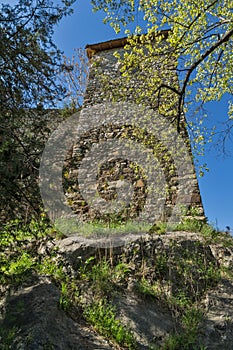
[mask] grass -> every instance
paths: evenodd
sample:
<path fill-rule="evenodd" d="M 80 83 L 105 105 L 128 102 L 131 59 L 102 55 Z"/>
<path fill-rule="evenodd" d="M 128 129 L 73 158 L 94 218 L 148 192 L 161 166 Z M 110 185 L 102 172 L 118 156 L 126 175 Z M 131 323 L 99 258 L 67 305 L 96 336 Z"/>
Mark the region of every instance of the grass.
<path fill-rule="evenodd" d="M 206 244 L 217 243 L 221 244 L 225 247 L 233 247 L 233 241 L 232 237 L 224 232 L 221 232 L 216 229 L 210 224 L 205 221 L 200 215 L 197 208 L 191 208 L 188 210 L 181 210 L 181 221 L 178 223 L 156 222 L 155 224 L 133 220 L 126 221 L 122 219 L 109 216 L 109 218 L 102 219 L 85 222 L 80 222 L 76 219 L 71 218 L 67 219 L 62 218 L 56 221 L 55 227 L 57 228 L 57 232 L 60 233 L 60 238 L 63 238 L 68 235 L 76 234 L 85 238 L 107 237 L 112 235 L 116 235 L 118 236 L 127 234 L 148 233 L 152 235 L 162 235 L 168 232 L 184 231 L 198 233 L 202 235 L 206 243 Z"/>
<path fill-rule="evenodd" d="M 0 283 L 4 285 L 10 284 L 15 286 L 23 282 L 36 267 L 40 260 L 40 257 L 37 253 L 35 247 L 46 242 L 54 236 L 55 229 L 48 223 L 46 219 L 42 216 L 40 220 L 32 219 L 30 222 L 26 224 L 19 220 L 11 221 L 4 226 L 1 233 L 0 248 Z"/>
<path fill-rule="evenodd" d="M 160 283 L 155 283 L 151 284 L 147 279 L 143 278 L 141 280 L 137 281 L 136 286 L 136 291 L 140 294 L 146 297 L 160 297 L 162 292 L 162 289 Z"/>
<path fill-rule="evenodd" d="M 50 250 L 47 256 L 41 257 L 37 252 L 38 245 L 44 244 L 56 236 L 56 232 L 42 216 L 40 221 L 34 220 L 26 225 L 17 220 L 8 223 L 2 230 L 2 239 L 0 243 L 0 281 L 3 285 L 18 286 L 33 272 L 49 276 L 60 288 L 59 306 L 69 314 L 71 308 L 78 308 L 83 311 L 83 316 L 99 333 L 123 347 L 130 349 L 136 349 L 134 337 L 128 327 L 121 323 L 117 317 L 117 311 L 109 301 L 116 293 L 124 291 L 129 277 L 134 278 L 137 292 L 142 296 L 149 296 L 165 303 L 175 317 L 174 322 L 179 325 L 176 332 L 165 339 L 161 346 L 151 345 L 151 349 L 168 350 L 205 350 L 197 341 L 200 322 L 204 316 L 198 307 L 198 302 L 207 290 L 216 285 L 221 277 L 221 269 L 211 261 L 208 261 L 204 246 L 200 241 L 193 244 L 191 250 L 173 240 L 170 247 L 155 253 L 151 251 L 151 256 L 144 256 L 140 246 L 133 250 L 130 260 L 126 260 L 124 256 L 114 262 L 103 257 L 92 256 L 84 261 L 80 260 L 79 267 L 71 277 L 65 269 L 66 263 L 56 250 Z M 103 235 L 108 233 L 147 232 L 148 226 L 134 222 L 123 223 L 119 221 L 114 223 L 99 222 L 86 223 L 82 225 L 82 234 L 88 236 L 95 234 Z M 232 246 L 232 238 L 218 232 L 209 225 L 194 218 L 184 218 L 175 229 L 201 233 L 204 238 L 206 245 L 213 242 L 227 246 Z M 6 347 L 14 340 L 16 330 L 12 329 L 4 333 Z M 166 233 L 166 224 L 157 223 L 150 235 Z M 148 267 L 153 269 L 153 278 L 145 272 Z M 85 291 L 90 292 L 91 298 L 87 303 Z M 142 257 L 140 263 L 136 264 L 138 255 Z M 226 275 L 230 273 L 226 268 L 222 273 Z"/>
<path fill-rule="evenodd" d="M 0 349 L 3 350 L 8 350 L 12 348 L 12 345 L 15 338 L 17 334 L 18 329 L 17 327 L 13 327 L 7 330 L 1 329 L 0 330 Z"/>
<path fill-rule="evenodd" d="M 194 232 L 199 233 L 203 238 L 206 244 L 206 245 L 211 244 L 220 244 L 224 247 L 233 247 L 233 237 L 230 235 L 215 229 L 211 224 L 201 221 L 195 218 L 189 218 L 191 217 L 186 218 L 183 218 L 181 222 L 172 229 L 176 231 L 181 231 Z"/>
<path fill-rule="evenodd" d="M 186 309 L 183 314 L 181 318 L 181 326 L 180 331 L 169 335 L 164 341 L 163 345 L 156 347 L 155 345 L 154 350 L 161 350 L 203 350 L 206 348 L 197 343 L 198 337 L 199 325 L 203 318 L 203 313 L 196 307 L 192 306 L 192 307 Z"/>
<path fill-rule="evenodd" d="M 154 278 L 152 281 L 149 276 L 145 277 L 143 270 L 137 281 L 137 292 L 144 296 L 149 296 L 155 298 L 163 304 L 167 306 L 173 316 L 173 321 L 176 326 L 176 331 L 163 340 L 163 344 L 150 344 L 150 350 L 199 350 L 206 349 L 198 342 L 199 328 L 200 323 L 203 319 L 204 315 L 198 304 L 208 290 L 216 286 L 221 277 L 221 270 L 208 256 L 208 249 L 199 241 L 193 243 L 190 249 L 186 246 L 182 246 L 177 241 L 173 240 L 166 254 L 162 250 L 156 253 L 153 259 L 154 264 L 153 268 Z"/>
<path fill-rule="evenodd" d="M 108 303 L 105 298 L 89 305 L 84 311 L 84 316 L 94 327 L 100 334 L 114 341 L 118 344 L 123 346 L 128 349 L 135 349 L 135 340 L 133 335 L 131 331 L 124 325 L 120 321 L 116 316 L 116 311 L 115 307 Z"/>
<path fill-rule="evenodd" d="M 94 257 L 90 257 L 81 265 L 78 271 L 80 279 L 85 282 L 92 286 L 88 288 L 90 288 L 94 291 L 95 295 L 99 295 L 102 296 L 107 295 L 110 297 L 119 290 L 120 286 L 126 282 L 127 278 L 131 271 L 129 265 L 121 261 L 113 266 L 110 261 L 105 258 L 101 258 L 101 260 L 96 262 Z"/>
<path fill-rule="evenodd" d="M 70 220 L 60 219 L 55 224 L 59 231 L 60 231 L 65 235 L 77 234 L 84 237 L 106 236 L 111 235 L 122 235 L 130 233 L 138 233 L 149 232 L 151 225 L 150 223 L 146 223 L 134 221 L 130 221 L 124 222 L 120 221 L 110 221 L 96 220 L 88 222 L 80 222 L 80 223 L 75 220 L 69 219 Z"/>

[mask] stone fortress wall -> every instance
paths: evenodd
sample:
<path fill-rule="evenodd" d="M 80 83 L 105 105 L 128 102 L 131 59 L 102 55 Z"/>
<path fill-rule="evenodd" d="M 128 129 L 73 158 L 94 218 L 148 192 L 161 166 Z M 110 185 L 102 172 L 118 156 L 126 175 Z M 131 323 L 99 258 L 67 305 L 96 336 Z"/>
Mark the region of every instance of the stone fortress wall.
<path fill-rule="evenodd" d="M 127 122 L 127 113 L 121 111 L 117 114 L 114 106 L 111 117 L 106 115 L 108 122 L 92 125 L 93 113 L 96 113 L 96 118 L 101 109 L 101 114 L 106 106 L 105 114 L 112 112 L 109 106 L 113 101 L 118 106 L 122 106 L 126 110 L 135 105 L 138 84 L 143 84 L 143 76 L 133 75 L 127 86 L 119 83 L 121 76 L 118 61 L 113 52 L 123 53 L 126 40 L 125 38 L 87 46 L 87 52 L 91 64 L 89 78 L 84 101 L 84 107 L 79 121 L 87 131 L 79 138 L 69 154 L 64 169 L 64 183 L 67 202 L 71 207 L 73 211 L 85 220 L 102 219 L 106 220 L 110 217 L 119 220 L 137 219 L 146 204 L 152 219 L 165 221 L 171 217 L 173 209 L 179 201 L 179 206 L 194 207 L 202 219 L 204 214 L 199 188 L 193 163 L 187 131 L 184 127 L 181 133 L 190 159 L 188 169 L 180 173 L 176 162 L 168 144 L 163 142 L 162 134 L 166 132 L 168 121 L 163 121 L 156 111 L 156 104 L 153 99 L 144 101 L 138 108 L 154 110 L 154 115 L 149 123 L 157 124 L 160 118 L 159 126 L 164 122 L 164 127 L 161 133 L 161 140 L 158 136 L 159 132 L 153 133 L 149 126 L 144 130 L 139 126 Z M 137 166 L 137 154 L 133 155 L 131 160 L 123 157 L 122 152 L 115 149 L 115 152 L 109 151 L 109 157 L 105 155 L 102 162 L 100 161 L 96 174 L 96 181 L 95 190 L 98 198 L 94 206 L 90 205 L 80 189 L 77 177 L 79 173 L 79 169 L 85 157 L 89 158 L 88 153 L 93 147 L 108 141 L 106 140 L 118 140 L 125 143 L 129 140 L 136 144 L 140 143 L 149 149 L 154 156 L 163 174 L 164 182 L 163 183 L 164 189 L 158 188 L 156 193 L 157 201 L 163 203 L 163 210 L 155 214 L 156 206 L 147 202 L 149 181 L 142 166 Z M 131 194 L 130 201 L 123 197 L 127 203 L 110 214 L 102 209 L 103 202 L 108 207 L 112 201 L 117 201 L 120 189 L 127 181 L 130 185 Z M 113 92 L 123 90 L 125 98 L 122 102 L 121 94 L 113 96 Z M 155 69 L 159 69 L 159 64 L 155 62 Z M 168 79 L 178 80 L 175 75 Z M 96 160 L 90 158 L 89 164 Z M 177 157 L 183 156 L 177 153 Z M 152 180 L 152 186 L 156 185 Z M 88 191 L 88 184 L 85 190 Z M 175 135 L 175 127 L 173 127 Z"/>

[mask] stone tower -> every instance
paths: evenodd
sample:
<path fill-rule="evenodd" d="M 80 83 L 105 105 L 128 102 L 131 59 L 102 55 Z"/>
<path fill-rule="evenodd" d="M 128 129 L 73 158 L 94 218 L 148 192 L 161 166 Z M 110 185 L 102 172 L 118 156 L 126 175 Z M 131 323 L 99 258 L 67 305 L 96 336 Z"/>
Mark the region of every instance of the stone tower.
<path fill-rule="evenodd" d="M 139 106 L 136 105 L 136 85 L 142 83 L 136 73 L 132 78 L 127 86 L 120 86 L 119 82 L 121 78 L 118 61 L 114 54 L 116 52 L 122 54 L 128 38 L 123 38 L 86 46 L 87 54 L 90 60 L 90 72 L 84 102 L 83 116 L 81 113 L 81 123 L 89 125 L 77 144 L 73 149 L 73 168 L 78 167 L 93 145 L 106 145 L 106 153 L 99 162 L 98 169 L 95 177 L 96 181 L 95 190 L 99 197 L 99 203 L 92 207 L 83 193 L 76 185 L 72 185 L 72 168 L 70 174 L 70 183 L 75 192 L 67 196 L 69 203 L 74 211 L 87 219 L 100 218 L 104 219 L 114 216 L 118 220 L 136 219 L 143 211 L 145 205 L 153 221 L 165 220 L 176 217 L 173 212 L 175 207 L 176 212 L 185 208 L 186 216 L 193 212 L 188 210 L 195 208 L 195 215 L 203 219 L 204 215 L 200 193 L 192 157 L 190 145 L 186 129 L 182 126 L 181 138 L 185 147 L 179 143 L 171 148 L 168 140 L 164 141 L 164 130 L 169 134 L 166 130 L 171 128 L 171 122 L 160 117 L 156 111 L 157 107 L 153 100 L 148 99 Z M 155 175 L 146 175 L 143 168 L 146 167 L 146 156 L 142 161 L 142 165 L 137 168 L 137 152 L 139 152 L 138 144 L 142 143 L 156 159 L 156 166 L 160 168 L 160 173 L 156 169 Z M 152 125 L 144 129 L 141 119 L 135 128 L 132 121 L 132 112 L 128 120 L 125 111 L 141 109 L 147 110 L 147 106 L 150 110 Z M 136 145 L 133 152 L 129 151 L 130 157 L 122 150 L 118 152 L 116 142 L 114 151 L 108 149 L 107 140 L 118 140 L 122 147 L 122 142 L 126 144 L 127 140 Z M 121 198 L 126 204 L 111 212 L 111 215 L 106 211 L 101 211 L 103 201 L 109 205 L 112 201 L 116 201 L 121 192 Z M 131 186 L 130 200 L 124 197 L 124 190 L 120 191 L 125 182 L 129 182 Z M 118 87 L 125 90 L 124 102 L 120 96 L 113 98 L 113 93 Z M 102 122 L 98 115 L 104 109 L 107 122 Z M 165 136 L 170 140 L 175 139 L 176 129 L 173 124 L 171 137 Z M 181 152 L 174 155 L 173 151 L 183 147 L 186 157 Z M 156 202 L 161 203 L 163 209 L 157 210 L 153 194 L 156 198 Z M 150 194 L 148 188 L 152 186 L 157 186 L 157 190 Z M 158 174 L 162 174 L 160 181 L 155 185 Z M 89 172 L 84 170 L 85 178 L 89 177 Z M 90 165 L 95 161 L 95 155 L 92 161 L 89 157 Z M 159 69 L 159 64 L 155 62 L 155 69 Z M 168 78 L 177 80 L 177 75 Z M 89 198 L 95 195 L 90 191 Z M 88 187 L 95 187 L 91 182 Z M 164 187 L 160 193 L 159 187 Z M 101 121 L 97 125 L 95 120 Z M 87 190 L 88 185 L 82 187 Z M 159 125 L 156 130 L 154 125 Z M 96 113 L 96 119 L 92 116 Z M 93 119 L 95 125 L 91 125 Z M 185 157 L 189 158 L 186 163 Z M 111 112 L 111 102 L 113 107 Z"/>

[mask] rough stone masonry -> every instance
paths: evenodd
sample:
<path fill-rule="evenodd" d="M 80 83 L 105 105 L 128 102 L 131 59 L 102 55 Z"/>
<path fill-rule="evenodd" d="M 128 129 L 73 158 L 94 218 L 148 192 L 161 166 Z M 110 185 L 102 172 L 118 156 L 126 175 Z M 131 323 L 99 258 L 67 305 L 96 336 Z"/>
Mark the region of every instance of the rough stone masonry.
<path fill-rule="evenodd" d="M 98 114 L 101 109 L 110 103 L 123 103 L 130 106 L 136 104 L 137 87 L 143 83 L 143 74 L 134 74 L 126 86 L 120 85 L 121 75 L 118 61 L 114 54 L 116 52 L 123 54 L 127 39 L 123 38 L 86 46 L 87 53 L 90 60 L 90 70 L 83 108 L 79 122 L 83 124 L 91 124 L 84 130 L 87 130 L 77 141 L 69 155 L 69 161 L 67 161 L 67 176 L 64 182 L 67 201 L 75 213 L 81 216 L 83 220 L 113 218 L 119 220 L 136 219 L 143 211 L 145 206 L 154 220 L 166 221 L 171 217 L 174 207 L 186 207 L 186 209 L 195 208 L 195 213 L 203 218 L 204 213 L 190 146 L 187 130 L 183 127 L 181 132 L 190 159 L 188 169 L 180 173 L 169 145 L 163 142 L 162 136 L 158 139 L 158 134 L 162 135 L 167 128 L 168 119 L 161 119 L 156 110 L 156 103 L 149 98 L 137 107 L 154 111 L 153 127 L 159 121 L 160 129 L 155 136 L 148 126 L 146 131 L 134 125 L 131 121 L 127 123 L 127 116 L 120 112 L 116 115 L 115 110 L 111 117 L 106 116 L 107 122 L 92 126 L 93 113 Z M 97 199 L 96 205 L 91 205 L 80 189 L 80 185 L 77 180 L 79 169 L 85 157 L 87 157 L 87 164 L 93 163 L 94 159 L 88 158 L 89 153 L 93 146 L 105 143 L 110 140 L 123 140 L 126 146 L 128 139 L 132 142 L 142 144 L 149 149 L 157 163 L 163 178 L 162 186 L 157 185 L 156 201 L 162 205 L 163 209 L 156 213 L 156 207 L 153 203 L 153 199 L 147 200 L 150 186 L 156 186 L 155 182 L 150 184 L 147 175 L 142 167 L 138 166 L 137 161 L 122 156 L 122 152 L 105 150 L 110 153 L 108 158 L 107 153 L 100 162 L 95 176 L 96 184 L 89 182 L 90 194 L 96 193 Z M 131 196 L 128 202 L 124 196 L 120 199 L 127 201 L 125 205 L 120 205 L 118 209 L 109 214 L 106 210 L 101 210 L 103 202 L 108 208 L 112 201 L 117 201 L 121 185 L 125 186 L 126 181 L 129 185 Z M 124 102 L 121 95 L 113 94 L 117 91 L 124 90 Z M 159 69 L 159 61 L 154 63 L 154 69 Z M 175 131 L 169 136 L 172 141 L 175 136 Z M 176 74 L 168 78 L 177 80 Z M 176 149 L 176 158 L 181 156 Z M 179 165 L 186 162 L 181 159 Z M 90 177 L 87 168 L 86 177 Z M 84 189 L 88 192 L 88 184 Z"/>

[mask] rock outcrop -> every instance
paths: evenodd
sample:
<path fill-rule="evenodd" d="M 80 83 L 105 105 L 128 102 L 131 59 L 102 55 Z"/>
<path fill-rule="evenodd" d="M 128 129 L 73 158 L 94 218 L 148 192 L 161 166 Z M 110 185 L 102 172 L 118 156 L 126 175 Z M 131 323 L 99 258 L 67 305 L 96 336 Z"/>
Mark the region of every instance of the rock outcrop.
<path fill-rule="evenodd" d="M 116 308 L 118 317 L 124 325 L 130 328 L 136 340 L 135 349 L 148 349 L 153 346 L 161 347 L 165 339 L 180 326 L 175 314 L 175 307 L 171 306 L 168 302 L 172 296 L 176 297 L 180 291 L 191 298 L 195 304 L 200 306 L 204 313 L 198 332 L 197 343 L 205 346 L 207 350 L 215 350 L 219 349 L 228 350 L 233 349 L 233 280 L 230 276 L 233 262 L 233 250 L 232 246 L 225 247 L 221 244 L 207 242 L 201 235 L 194 233 L 173 232 L 159 236 L 146 234 L 140 237 L 136 237 L 123 246 L 110 249 L 101 249 L 76 241 L 74 237 L 52 242 L 59 248 L 58 256 L 64 263 L 64 270 L 76 275 L 82 263 L 92 256 L 95 262 L 104 259 L 114 266 L 123 261 L 128 267 L 126 278 L 120 281 L 118 293 L 109 296 Z M 120 349 L 119 346 L 100 335 L 83 319 L 83 306 L 77 305 L 71 312 L 62 310 L 59 304 L 61 292 L 55 280 L 45 276 L 40 276 L 35 274 L 17 290 L 13 290 L 4 300 L 3 305 L 4 312 L 1 321 L 2 335 L 2 344 L 7 344 L 3 336 L 8 337 L 11 331 L 13 335 L 8 349 Z M 159 289 L 164 283 L 164 294 L 167 298 L 161 298 L 161 293 L 143 293 L 139 289 L 139 281 L 143 279 L 150 286 L 157 284 Z M 87 285 L 80 283 L 79 289 L 83 300 L 90 300 L 94 294 L 86 289 Z M 214 281 L 214 273 L 221 270 L 225 272 Z M 7 349 L 2 345 L 1 349 Z"/>

